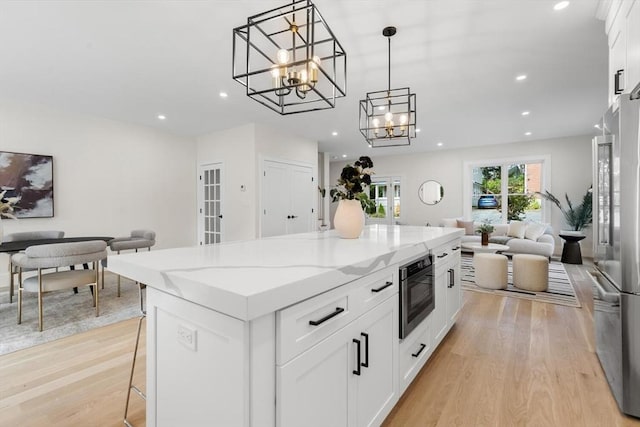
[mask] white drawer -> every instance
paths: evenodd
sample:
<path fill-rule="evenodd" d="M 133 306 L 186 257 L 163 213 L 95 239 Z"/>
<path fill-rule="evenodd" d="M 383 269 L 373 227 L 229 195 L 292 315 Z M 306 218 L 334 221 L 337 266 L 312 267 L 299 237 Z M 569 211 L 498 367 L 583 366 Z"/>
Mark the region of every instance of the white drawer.
<path fill-rule="evenodd" d="M 365 312 L 394 295 L 397 299 L 398 285 L 398 266 L 394 265 L 377 272 L 281 310 L 276 313 L 276 365 L 281 365 L 329 336 L 352 321 Z"/>
<path fill-rule="evenodd" d="M 428 317 L 404 340 L 400 344 L 400 353 L 399 357 L 400 373 L 400 394 L 406 389 L 427 361 L 433 351 L 433 347 L 431 341 L 431 318 Z"/>
<path fill-rule="evenodd" d="M 457 239 L 452 241 L 438 247 L 434 248 L 431 252 L 433 256 L 433 261 L 436 269 L 444 268 L 454 261 L 458 258 L 461 251 L 461 243 L 459 239 Z"/>

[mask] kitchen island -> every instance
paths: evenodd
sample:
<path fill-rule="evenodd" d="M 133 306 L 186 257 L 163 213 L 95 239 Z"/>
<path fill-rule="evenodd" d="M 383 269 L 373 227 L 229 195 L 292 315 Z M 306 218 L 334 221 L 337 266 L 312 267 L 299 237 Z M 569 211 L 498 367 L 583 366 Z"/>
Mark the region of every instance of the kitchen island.
<path fill-rule="evenodd" d="M 464 231 L 450 228 L 372 225 L 367 227 L 359 239 L 340 239 L 333 231 L 290 235 L 254 240 L 114 256 L 109 258 L 109 270 L 147 285 L 147 426 L 201 425 L 248 426 L 345 425 L 379 425 L 419 369 L 411 365 L 410 376 L 403 375 L 402 352 L 417 353 L 404 342 L 420 348 L 420 368 L 454 321 L 459 309 L 460 286 L 455 286 L 456 297 L 446 299 L 456 283 L 451 272 L 448 283 L 443 273 L 436 277 L 436 308 L 427 320 L 440 319 L 437 326 L 426 322 L 401 343 L 398 338 L 398 266 L 431 252 L 436 260 L 443 260 L 439 271 L 455 271 L 456 260 L 459 269 L 459 239 Z M 423 343 L 422 335 L 429 335 L 428 344 Z"/>

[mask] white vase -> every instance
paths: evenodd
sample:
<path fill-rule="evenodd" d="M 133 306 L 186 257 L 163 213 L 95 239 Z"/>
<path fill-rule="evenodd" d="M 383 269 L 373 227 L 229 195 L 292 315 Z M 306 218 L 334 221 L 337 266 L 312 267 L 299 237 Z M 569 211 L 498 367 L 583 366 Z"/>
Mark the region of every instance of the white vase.
<path fill-rule="evenodd" d="M 334 225 L 338 235 L 342 238 L 354 239 L 359 237 L 363 229 L 365 221 L 365 218 L 360 201 L 355 199 L 353 200 L 340 200 L 334 217 Z"/>

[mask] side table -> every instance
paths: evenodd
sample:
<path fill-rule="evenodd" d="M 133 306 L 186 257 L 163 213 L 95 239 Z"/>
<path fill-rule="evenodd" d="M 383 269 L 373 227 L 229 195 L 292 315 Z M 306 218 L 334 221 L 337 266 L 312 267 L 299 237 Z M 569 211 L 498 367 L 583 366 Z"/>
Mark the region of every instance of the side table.
<path fill-rule="evenodd" d="M 562 253 L 561 262 L 571 264 L 582 264 L 581 250 L 580 245 L 580 241 L 586 238 L 586 235 L 562 234 L 558 236 L 565 240 Z"/>

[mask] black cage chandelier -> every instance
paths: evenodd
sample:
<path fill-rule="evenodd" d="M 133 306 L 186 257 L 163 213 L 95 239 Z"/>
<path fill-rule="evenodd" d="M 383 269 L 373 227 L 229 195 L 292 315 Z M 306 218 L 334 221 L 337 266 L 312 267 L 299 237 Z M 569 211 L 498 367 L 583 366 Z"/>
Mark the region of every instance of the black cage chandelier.
<path fill-rule="evenodd" d="M 336 99 L 346 95 L 346 53 L 316 8 L 310 0 L 292 1 L 292 3 L 249 17 L 246 25 L 233 29 L 233 78 L 246 87 L 246 94 L 254 100 L 283 115 L 334 108 Z"/>
<path fill-rule="evenodd" d="M 396 32 L 396 27 L 385 27 L 381 33 L 388 39 L 388 86 L 387 90 L 366 93 L 366 99 L 360 100 L 359 123 L 361 132 L 371 147 L 382 147 L 410 145 L 411 141 L 416 135 L 416 95 L 411 93 L 409 87 L 391 89 L 391 38 Z"/>

